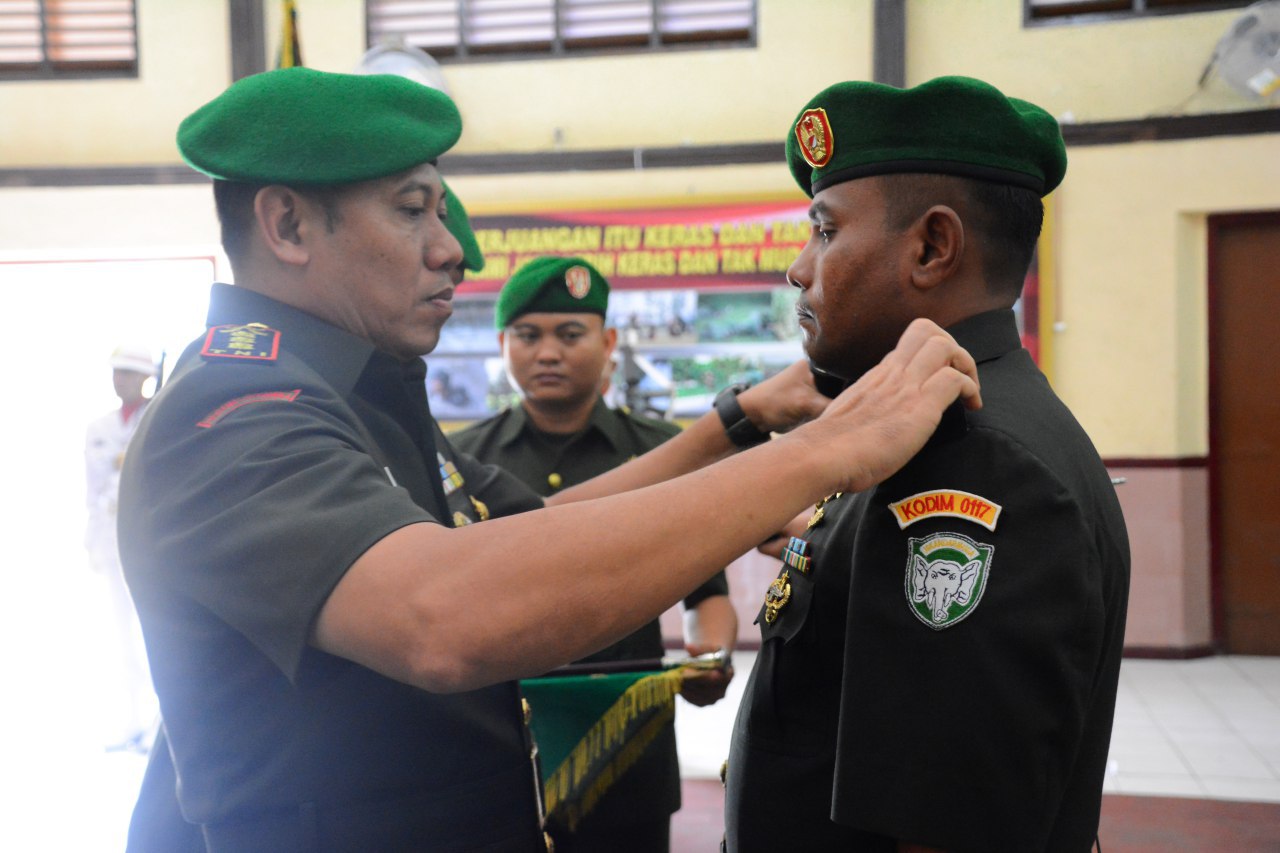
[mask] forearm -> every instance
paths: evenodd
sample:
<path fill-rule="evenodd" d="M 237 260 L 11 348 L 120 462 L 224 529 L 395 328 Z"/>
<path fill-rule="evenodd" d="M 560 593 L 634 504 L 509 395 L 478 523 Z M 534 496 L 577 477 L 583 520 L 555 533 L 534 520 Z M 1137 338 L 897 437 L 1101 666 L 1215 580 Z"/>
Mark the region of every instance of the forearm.
<path fill-rule="evenodd" d="M 731 455 L 736 449 L 729 440 L 717 415 L 713 411 L 703 416 L 677 435 L 652 450 L 590 480 L 547 498 L 547 506 L 560 505 L 617 494 L 660 483 L 703 468 Z"/>
<path fill-rule="evenodd" d="M 549 505 L 592 499 L 654 484 L 697 470 L 733 454 L 737 449 L 730 440 L 719 415 L 713 411 L 701 417 L 679 435 L 628 463 L 548 499 Z M 829 401 L 814 389 L 807 362 L 802 359 L 760 384 L 741 393 L 737 398 L 744 414 L 758 430 L 765 432 L 789 430 L 819 416 Z"/>
<path fill-rule="evenodd" d="M 835 487 L 836 478 L 811 441 L 797 434 L 731 458 L 709 469 L 634 492 L 495 520 L 454 530 L 426 524 L 410 525 L 382 539 L 352 566 L 323 609 L 314 634 L 317 645 L 399 679 L 438 691 L 471 689 L 502 680 L 537 674 L 606 646 L 646 624 L 799 511 Z M 770 483 L 770 501 L 760 501 L 755 484 Z M 373 609 L 386 601 L 397 602 L 392 608 Z M 377 630 L 367 630 L 370 619 L 376 619 Z"/>
<path fill-rule="evenodd" d="M 934 324 L 915 320 L 890 355 L 831 404 L 816 423 L 690 474 L 632 492 L 540 510 L 456 529 L 420 522 L 388 534 L 356 560 L 326 600 L 311 635 L 316 646 L 396 678 L 437 691 L 463 690 L 544 671 L 607 645 L 652 619 L 732 560 L 776 531 L 803 509 L 831 492 L 866 489 L 898 470 L 929 439 L 944 408 L 962 394 L 971 406 L 980 406 L 974 361 Z"/>

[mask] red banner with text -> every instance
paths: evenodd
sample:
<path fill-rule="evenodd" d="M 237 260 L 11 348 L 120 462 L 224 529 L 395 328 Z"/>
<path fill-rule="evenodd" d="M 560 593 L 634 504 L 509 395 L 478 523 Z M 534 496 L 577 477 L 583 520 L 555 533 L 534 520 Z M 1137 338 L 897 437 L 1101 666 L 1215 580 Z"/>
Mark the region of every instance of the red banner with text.
<path fill-rule="evenodd" d="M 615 289 L 652 289 L 784 284 L 786 271 L 809 237 L 808 203 L 796 201 L 590 211 L 557 211 L 535 214 L 472 217 L 472 225 L 485 258 L 485 268 L 479 273 L 468 272 L 466 289 L 471 292 L 495 291 L 526 261 L 542 255 L 580 256 L 595 266 Z"/>

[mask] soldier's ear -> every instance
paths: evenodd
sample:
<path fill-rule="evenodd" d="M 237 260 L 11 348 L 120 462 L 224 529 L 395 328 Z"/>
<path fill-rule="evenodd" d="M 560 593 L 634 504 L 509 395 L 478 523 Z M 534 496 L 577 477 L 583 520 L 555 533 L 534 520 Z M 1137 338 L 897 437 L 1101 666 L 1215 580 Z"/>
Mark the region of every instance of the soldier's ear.
<path fill-rule="evenodd" d="M 912 253 L 911 282 L 917 289 L 931 290 L 954 276 L 959 269 L 966 248 L 966 236 L 962 221 L 954 209 L 946 205 L 935 205 L 918 218 L 909 229 L 910 243 Z"/>
<path fill-rule="evenodd" d="M 309 253 L 303 238 L 306 200 L 289 187 L 281 185 L 270 185 L 260 190 L 254 198 L 254 212 L 258 234 L 269 252 L 280 262 L 292 265 L 304 265 L 310 260 Z"/>

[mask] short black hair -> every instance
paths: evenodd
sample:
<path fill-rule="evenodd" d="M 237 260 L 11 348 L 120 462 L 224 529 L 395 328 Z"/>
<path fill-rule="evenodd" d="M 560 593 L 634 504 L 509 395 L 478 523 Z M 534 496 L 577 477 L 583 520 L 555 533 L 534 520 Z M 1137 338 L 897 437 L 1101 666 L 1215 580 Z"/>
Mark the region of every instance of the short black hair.
<path fill-rule="evenodd" d="M 1030 189 L 958 176 L 909 173 L 880 176 L 887 206 L 887 225 L 894 230 L 902 230 L 914 222 L 934 204 L 945 204 L 956 208 L 966 226 L 975 230 L 982 236 L 983 270 L 992 291 L 1018 298 L 1043 225 L 1043 205 L 1039 194 Z"/>
<path fill-rule="evenodd" d="M 252 231 L 255 226 L 254 201 L 258 192 L 269 184 L 214 180 L 213 187 L 216 213 L 219 219 L 222 245 L 233 266 L 237 264 L 247 250 Z M 317 201 L 325 212 L 327 229 L 332 233 L 336 226 L 341 220 L 338 203 L 345 185 L 314 185 L 292 185 L 296 191 Z"/>

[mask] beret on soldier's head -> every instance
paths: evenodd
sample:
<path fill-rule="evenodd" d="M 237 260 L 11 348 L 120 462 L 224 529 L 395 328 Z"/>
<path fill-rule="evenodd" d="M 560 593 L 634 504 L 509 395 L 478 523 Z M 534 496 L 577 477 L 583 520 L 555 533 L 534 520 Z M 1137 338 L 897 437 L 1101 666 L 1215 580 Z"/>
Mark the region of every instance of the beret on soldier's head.
<path fill-rule="evenodd" d="M 592 265 L 577 257 L 544 256 L 531 260 L 519 268 L 501 289 L 495 307 L 495 322 L 498 329 L 504 329 L 522 315 L 535 312 L 558 313 L 594 313 L 605 317 L 608 301 L 609 283 Z"/>
<path fill-rule="evenodd" d="M 792 123 L 786 142 L 787 163 L 797 183 L 810 197 L 822 189 L 847 180 L 892 173 L 929 173 L 955 175 L 1028 188 L 1044 196 L 1060 183 L 1066 171 L 1066 153 L 1058 123 L 1048 112 L 1028 102 L 1006 96 L 993 86 L 971 77 L 940 77 L 907 90 L 870 82 L 845 82 L 832 85 L 810 100 Z"/>
<path fill-rule="evenodd" d="M 177 134 L 177 146 L 186 163 L 214 179 L 253 183 L 341 184 L 376 179 L 401 172 L 438 158 L 456 142 L 461 132 L 461 118 L 455 105 L 445 93 L 396 75 L 335 74 L 302 67 L 290 67 L 244 77 L 182 121 Z"/>
<path fill-rule="evenodd" d="M 447 212 L 445 226 L 461 245 L 463 252 L 462 269 L 478 272 L 483 269 L 485 261 L 475 236 L 465 207 L 447 184 L 442 181 Z"/>

